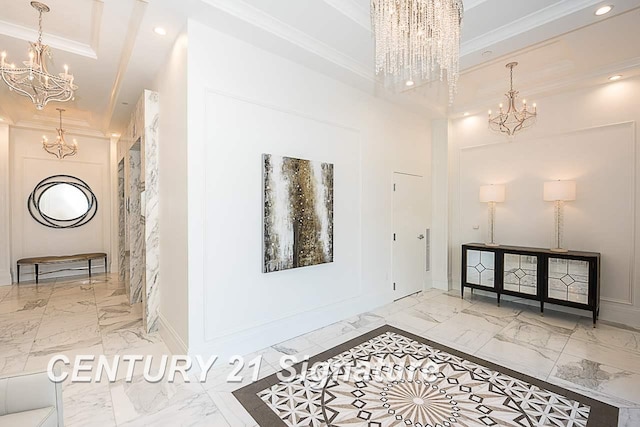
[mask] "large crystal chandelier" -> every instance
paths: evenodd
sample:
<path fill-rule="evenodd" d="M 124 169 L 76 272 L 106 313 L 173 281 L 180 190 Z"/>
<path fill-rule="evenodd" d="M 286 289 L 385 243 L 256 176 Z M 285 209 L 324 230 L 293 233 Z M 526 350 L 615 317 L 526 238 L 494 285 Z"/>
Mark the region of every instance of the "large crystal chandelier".
<path fill-rule="evenodd" d="M 24 66 L 17 67 L 13 64 L 6 63 L 6 52 L 0 53 L 0 74 L 4 82 L 8 85 L 9 89 L 19 94 L 30 98 L 38 110 L 42 110 L 49 101 L 65 102 L 73 99 L 77 87 L 74 83 L 74 76 L 68 73 L 68 68 L 65 64 L 64 72 L 57 75 L 50 74 L 47 69 L 46 60 L 51 57 L 49 46 L 42 44 L 42 14 L 50 11 L 49 6 L 33 0 L 30 5 L 39 12 L 39 34 L 37 42 L 29 43 L 29 60 L 23 62 Z"/>
<path fill-rule="evenodd" d="M 459 74 L 459 60 L 460 38 L 463 10 L 462 0 L 371 0 L 371 15 L 375 41 L 376 74 L 384 73 L 386 82 L 397 87 L 401 85 L 413 86 L 417 79 L 428 81 L 437 73 L 442 82 L 446 74 L 449 88 L 449 101 L 453 101 Z"/>
<path fill-rule="evenodd" d="M 516 102 L 519 92 L 513 89 L 513 68 L 519 64 L 516 62 L 511 62 L 505 66 L 510 69 L 510 90 L 505 94 L 508 104 L 505 112 L 503 104 L 499 104 L 499 114 L 494 117 L 490 109 L 489 114 L 489 128 L 495 131 L 506 134 L 511 137 L 517 132 L 531 126 L 535 123 L 537 115 L 537 108 L 534 102 L 530 110 L 525 99 L 522 100 L 522 109 L 519 109 Z"/>
<path fill-rule="evenodd" d="M 42 144 L 44 150 L 60 159 L 62 159 L 66 157 L 75 155 L 77 153 L 78 145 L 77 141 L 74 139 L 72 144 L 67 143 L 64 138 L 64 134 L 65 132 L 62 125 L 62 113 L 66 110 L 58 108 L 60 118 L 60 126 L 57 130 L 57 139 L 53 142 L 49 142 L 45 135 L 43 137 Z"/>

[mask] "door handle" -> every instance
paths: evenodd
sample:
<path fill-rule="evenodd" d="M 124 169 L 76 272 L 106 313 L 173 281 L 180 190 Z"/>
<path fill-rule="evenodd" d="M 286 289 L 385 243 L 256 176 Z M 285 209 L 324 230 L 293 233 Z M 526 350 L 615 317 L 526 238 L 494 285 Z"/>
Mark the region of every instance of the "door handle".
<path fill-rule="evenodd" d="M 420 234 L 416 237 L 421 240 L 425 238 L 424 234 Z"/>

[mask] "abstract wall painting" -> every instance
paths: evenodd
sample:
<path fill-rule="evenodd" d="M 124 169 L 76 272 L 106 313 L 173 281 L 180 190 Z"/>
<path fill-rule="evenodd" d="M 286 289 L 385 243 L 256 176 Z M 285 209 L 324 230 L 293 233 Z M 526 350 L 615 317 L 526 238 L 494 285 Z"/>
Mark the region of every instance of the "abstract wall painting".
<path fill-rule="evenodd" d="M 333 164 L 287 157 L 263 154 L 263 204 L 264 208 L 263 225 L 264 234 L 263 245 L 264 259 L 262 272 L 266 273 L 333 262 L 333 204 L 334 192 L 333 188 L 334 174 Z"/>

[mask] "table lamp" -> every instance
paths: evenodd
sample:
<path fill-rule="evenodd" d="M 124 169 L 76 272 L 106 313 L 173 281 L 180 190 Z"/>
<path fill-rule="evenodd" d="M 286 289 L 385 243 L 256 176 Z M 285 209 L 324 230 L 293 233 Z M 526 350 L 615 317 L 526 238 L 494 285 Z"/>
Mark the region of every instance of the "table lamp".
<path fill-rule="evenodd" d="M 496 203 L 505 201 L 505 185 L 491 185 L 484 185 L 480 187 L 479 201 L 483 203 L 488 203 L 489 217 L 489 242 L 485 244 L 488 246 L 500 246 L 494 242 L 495 220 L 495 205 Z"/>
<path fill-rule="evenodd" d="M 567 252 L 567 249 L 562 249 L 563 216 L 564 201 L 572 201 L 576 199 L 576 181 L 565 181 L 557 180 L 557 181 L 544 182 L 544 201 L 555 201 L 555 247 L 550 250 L 556 252 Z"/>

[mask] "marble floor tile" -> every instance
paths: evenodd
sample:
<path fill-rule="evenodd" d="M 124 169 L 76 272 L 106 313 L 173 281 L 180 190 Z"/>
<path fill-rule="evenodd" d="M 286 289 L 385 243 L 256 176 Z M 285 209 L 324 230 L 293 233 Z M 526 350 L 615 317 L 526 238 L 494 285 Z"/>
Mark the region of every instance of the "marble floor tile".
<path fill-rule="evenodd" d="M 339 322 L 330 325 L 326 327 L 313 331 L 305 335 L 308 340 L 315 344 L 321 344 L 324 342 L 350 332 L 356 328 L 348 322 Z"/>
<path fill-rule="evenodd" d="M 560 328 L 564 330 L 572 331 L 575 330 L 581 317 L 576 315 L 555 311 L 548 308 L 550 307 L 545 308 L 544 316 L 541 314 L 538 308 L 534 308 L 530 306 L 527 306 L 518 317 L 530 323 L 538 324 L 542 326 L 550 326 Z"/>
<path fill-rule="evenodd" d="M 127 425 L 131 426 L 140 425 L 189 425 L 219 425 L 212 422 L 221 422 L 226 425 L 226 421 L 200 383 L 185 383 L 178 374 L 175 382 L 162 381 L 157 383 L 148 383 L 140 376 L 130 383 L 121 381 L 110 386 L 115 417 L 117 425 Z"/>
<path fill-rule="evenodd" d="M 640 331 L 601 323 L 593 330 L 589 319 L 547 309 L 543 318 L 535 307 L 506 301 L 499 308 L 493 298 L 476 294 L 460 299 L 458 291 L 428 290 L 245 356 L 247 362 L 260 354 L 263 358 L 257 378 L 263 378 L 280 370 L 279 362 L 282 355 L 313 356 L 357 337 L 384 324 L 390 324 L 428 339 L 530 375 L 535 376 L 619 406 L 629 407 L 640 406 L 640 396 L 635 390 L 640 382 Z M 44 281 L 38 286 L 30 284 L 0 288 L 0 374 L 44 370 L 52 354 L 61 352 L 72 359 L 79 354 L 108 355 L 141 354 L 156 356 L 152 373 L 157 371 L 159 356 L 170 353 L 158 335 L 142 334 L 141 307 L 128 305 L 125 287 L 114 275 L 97 275 L 92 278 L 82 277 Z M 255 426 L 256 422 L 235 399 L 231 392 L 252 382 L 253 370 L 245 365 L 240 383 L 229 383 L 227 379 L 234 367 L 218 361 L 203 384 L 148 384 L 138 378 L 131 384 L 122 381 L 127 368 L 119 370 L 116 384 L 63 384 L 66 425 L 71 426 L 211 426 Z M 138 377 L 143 373 L 144 366 L 138 362 L 134 374 Z M 637 415 L 630 413 L 626 416 L 630 420 Z"/>
<path fill-rule="evenodd" d="M 211 398 L 206 392 L 202 393 L 189 398 L 182 401 L 167 405 L 162 409 L 151 414 L 146 414 L 138 419 L 120 424 L 117 426 L 128 427 L 146 427 L 150 426 L 167 427 L 236 427 L 228 423 Z"/>
<path fill-rule="evenodd" d="M 450 319 L 446 322 L 442 323 L 427 331 L 423 336 L 427 338 L 462 351 L 473 354 L 483 346 L 496 334 L 504 327 L 494 324 L 481 317 L 464 313 L 460 313 Z"/>
<path fill-rule="evenodd" d="M 10 374 L 24 372 L 29 353 L 25 353 L 3 356 L 0 355 L 0 376 L 4 376 Z"/>
<path fill-rule="evenodd" d="M 98 319 L 101 331 L 104 333 L 120 329 L 129 329 L 141 326 L 142 322 L 141 309 L 140 304 L 132 305 L 125 303 L 119 303 L 121 304 L 106 306 L 98 306 Z"/>
<path fill-rule="evenodd" d="M 41 295 L 21 296 L 17 298 L 13 298 L 9 295 L 0 302 L 0 315 L 5 314 L 20 313 L 29 312 L 42 314 L 45 310 L 49 296 L 48 295 Z"/>
<path fill-rule="evenodd" d="M 11 286 L 0 286 L 0 303 L 4 299 L 6 295 L 10 293 L 11 289 Z"/>
<path fill-rule="evenodd" d="M 99 289 L 95 288 L 94 291 L 95 297 L 95 301 L 97 306 L 112 306 L 117 305 L 128 302 L 128 297 L 125 288 L 111 289 Z"/>
<path fill-rule="evenodd" d="M 103 344 L 102 343 L 97 321 L 94 319 L 90 322 L 78 324 L 73 324 L 70 328 L 64 329 L 57 327 L 57 322 L 41 325 L 32 347 L 31 352 L 41 355 L 48 354 L 52 354 L 76 348 L 85 348 Z"/>
<path fill-rule="evenodd" d="M 106 355 L 111 355 L 120 354 L 126 352 L 135 352 L 140 349 L 143 349 L 151 345 L 158 344 L 164 344 L 158 333 L 150 334 L 145 334 L 143 328 L 139 327 L 138 328 L 124 329 L 119 329 L 102 335 L 102 341 L 104 349 Z"/>
<path fill-rule="evenodd" d="M 638 393 L 638 384 L 640 384 L 640 374 L 579 357 L 563 353 L 560 357 L 549 378 L 555 382 L 587 393 L 596 392 L 632 402 L 640 405 L 640 393 Z"/>
<path fill-rule="evenodd" d="M 594 342 L 577 339 L 572 336 L 567 343 L 564 349 L 563 353 L 577 357 L 594 361 L 605 365 L 612 366 L 640 374 L 640 358 L 635 352 L 624 350 L 620 348 L 613 347 Z"/>
<path fill-rule="evenodd" d="M 412 307 L 413 309 L 421 312 L 428 315 L 430 320 L 437 323 L 441 323 L 447 321 L 461 312 L 461 310 L 455 307 L 449 305 L 433 303 L 434 302 L 420 302 L 420 303 Z"/>
<path fill-rule="evenodd" d="M 368 312 L 355 316 L 345 320 L 345 322 L 352 326 L 355 329 L 372 325 L 379 325 L 384 322 L 384 318 L 375 314 L 370 312 Z"/>
<path fill-rule="evenodd" d="M 230 393 L 252 383 L 254 378 L 261 379 L 269 376 L 281 370 L 277 364 L 273 365 L 263 360 L 259 366 L 253 367 L 245 366 L 244 369 L 237 374 L 240 380 L 233 378 L 233 381 L 229 381 L 237 365 L 232 365 L 225 361 L 218 361 L 214 366 L 207 374 L 206 380 L 202 385 L 204 389 L 210 392 L 217 392 Z M 244 357 L 247 363 L 252 360 L 255 354 Z"/>
<path fill-rule="evenodd" d="M 112 404 L 109 383 L 65 383 L 63 390 L 63 411 L 65 426 L 70 427 L 111 427 L 116 425 Z"/>
<path fill-rule="evenodd" d="M 508 339 L 500 334 L 498 334 L 477 351 L 474 355 L 502 366 L 507 366 L 519 372 L 538 378 L 546 378 L 551 372 L 557 360 L 561 353 L 553 350 L 541 348 Z"/>
<path fill-rule="evenodd" d="M 47 348 L 41 351 L 31 351 L 24 369 L 29 372 L 42 371 L 46 370 L 49 362 L 52 356 L 60 354 L 67 356 L 73 365 L 76 356 L 85 355 L 93 355 L 97 359 L 100 355 L 105 354 L 101 344 L 96 344 L 96 345 L 85 347 L 67 347 L 62 345 L 55 347 Z M 95 363 L 85 363 L 88 365 L 95 366 Z"/>
<path fill-rule="evenodd" d="M 406 327 L 410 327 L 414 330 L 407 332 L 415 332 L 420 333 L 432 328 L 440 324 L 440 322 L 436 321 L 432 316 L 417 309 L 412 308 L 396 312 L 386 317 L 387 322 L 395 325 L 400 328 Z"/>
<path fill-rule="evenodd" d="M 207 392 L 229 425 L 233 427 L 257 427 L 258 425 L 256 421 L 247 412 L 232 394 L 228 392 L 221 392 L 209 390 Z"/>
<path fill-rule="evenodd" d="M 619 417 L 618 427 L 635 427 L 640 426 L 640 408 L 620 408 Z"/>
<path fill-rule="evenodd" d="M 506 326 L 511 322 L 522 312 L 521 308 L 514 304 L 504 304 L 498 306 L 493 302 L 480 301 L 461 311 L 464 313 L 482 317 L 489 322 L 499 326 L 499 325 Z"/>
<path fill-rule="evenodd" d="M 573 338 L 594 342 L 605 346 L 618 348 L 631 351 L 640 352 L 640 331 L 632 328 L 625 328 L 609 325 L 605 323 L 599 322 L 596 328 L 593 328 L 592 322 L 587 319 L 583 319 L 578 323 L 576 328 L 572 335 Z"/>

